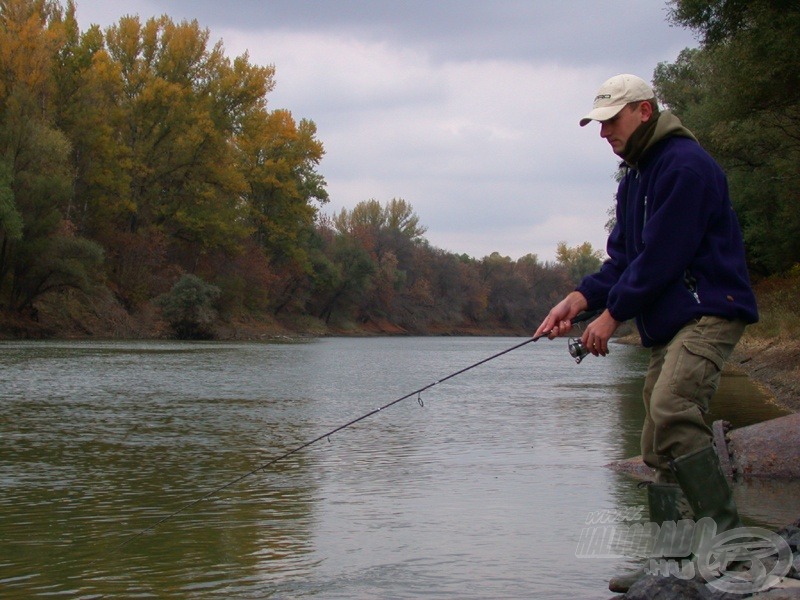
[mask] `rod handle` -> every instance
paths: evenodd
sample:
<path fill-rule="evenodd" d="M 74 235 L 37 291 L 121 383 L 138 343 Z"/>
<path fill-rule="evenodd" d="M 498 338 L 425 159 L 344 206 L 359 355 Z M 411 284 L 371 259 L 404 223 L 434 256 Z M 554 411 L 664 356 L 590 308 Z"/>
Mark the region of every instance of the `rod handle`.
<path fill-rule="evenodd" d="M 583 311 L 579 313 L 572 320 L 573 324 L 581 322 L 586 321 L 602 313 L 606 309 L 600 308 L 590 311 Z"/>

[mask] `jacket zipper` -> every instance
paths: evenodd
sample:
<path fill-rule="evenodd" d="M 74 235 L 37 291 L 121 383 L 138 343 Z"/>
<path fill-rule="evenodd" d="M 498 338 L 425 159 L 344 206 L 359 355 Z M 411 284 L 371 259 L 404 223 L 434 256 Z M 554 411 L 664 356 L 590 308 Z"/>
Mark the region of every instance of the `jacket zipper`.
<path fill-rule="evenodd" d="M 643 219 L 643 232 L 646 225 L 648 217 L 647 209 L 648 207 L 648 198 L 646 194 L 644 197 L 644 204 L 643 208 L 644 212 Z"/>
<path fill-rule="evenodd" d="M 684 281 L 687 289 L 694 298 L 697 304 L 701 303 L 697 289 L 697 281 L 689 269 L 686 269 L 684 273 Z"/>

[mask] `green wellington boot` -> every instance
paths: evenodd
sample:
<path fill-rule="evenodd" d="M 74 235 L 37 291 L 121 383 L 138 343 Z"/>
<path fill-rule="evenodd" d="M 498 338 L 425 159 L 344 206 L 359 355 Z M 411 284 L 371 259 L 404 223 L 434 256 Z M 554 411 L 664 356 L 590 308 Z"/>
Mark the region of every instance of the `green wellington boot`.
<path fill-rule="evenodd" d="M 688 508 L 687 500 L 678 484 L 670 483 L 652 483 L 647 484 L 650 521 L 661 527 L 663 523 L 668 521 L 676 523 L 684 519 L 691 518 Z M 609 581 L 609 591 L 623 593 L 628 591 L 631 586 L 646 575 L 649 559 L 636 569 L 616 576 Z"/>
<path fill-rule="evenodd" d="M 694 513 L 696 522 L 705 517 L 711 517 L 717 525 L 717 534 L 742 526 L 734 500 L 732 491 L 721 469 L 718 456 L 713 446 L 709 446 L 674 459 L 670 466 Z"/>

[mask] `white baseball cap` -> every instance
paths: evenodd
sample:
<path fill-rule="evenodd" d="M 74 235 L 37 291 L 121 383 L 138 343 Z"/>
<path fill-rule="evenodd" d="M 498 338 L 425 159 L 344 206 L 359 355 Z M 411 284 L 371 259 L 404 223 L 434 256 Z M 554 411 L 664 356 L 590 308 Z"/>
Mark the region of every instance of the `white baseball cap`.
<path fill-rule="evenodd" d="M 628 103 L 653 99 L 655 94 L 651 86 L 644 80 L 634 75 L 628 74 L 621 74 L 608 79 L 599 89 L 594 101 L 592 111 L 580 120 L 580 126 L 586 126 L 591 120 L 604 121 L 616 116 Z"/>

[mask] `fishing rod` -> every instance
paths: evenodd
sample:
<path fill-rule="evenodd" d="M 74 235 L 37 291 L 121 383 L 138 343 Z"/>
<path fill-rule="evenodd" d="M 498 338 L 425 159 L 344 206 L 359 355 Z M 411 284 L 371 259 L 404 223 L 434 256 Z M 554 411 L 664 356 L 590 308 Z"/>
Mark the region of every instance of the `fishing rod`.
<path fill-rule="evenodd" d="M 375 415 L 409 398 L 416 396 L 420 405 L 422 405 L 421 394 L 433 387 L 475 368 L 547 336 L 552 331 L 547 331 L 492 355 L 383 405 L 332 429 L 258 466 L 177 509 L 145 528 L 130 536 L 121 543 L 112 549 L 112 553 L 118 551 L 145 534 L 155 529 L 160 525 L 251 476 L 270 467 L 335 434 Z M 588 352 L 578 339 L 570 339 L 568 343 L 569 352 L 579 364 Z M 571 322 L 574 324 L 589 320 L 601 312 L 601 310 L 580 312 Z"/>

